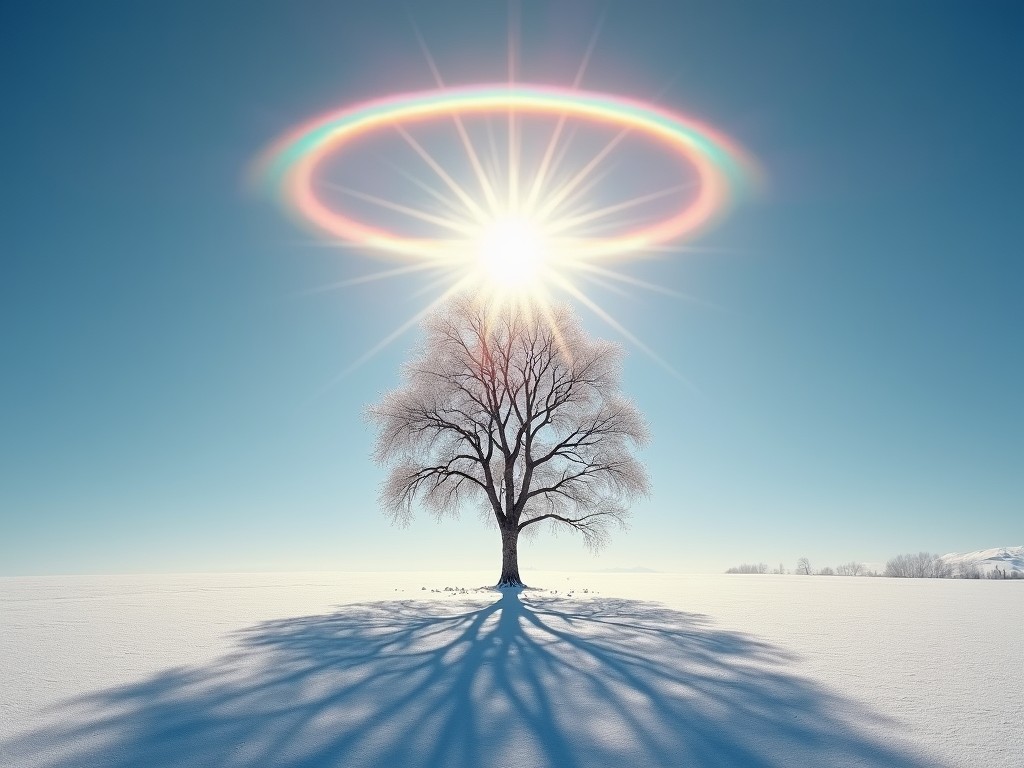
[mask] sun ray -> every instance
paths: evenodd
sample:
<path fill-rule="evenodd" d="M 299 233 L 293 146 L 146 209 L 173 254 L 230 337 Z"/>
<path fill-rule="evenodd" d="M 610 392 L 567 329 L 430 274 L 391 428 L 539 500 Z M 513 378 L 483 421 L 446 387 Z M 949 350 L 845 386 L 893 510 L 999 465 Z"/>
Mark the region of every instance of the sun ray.
<path fill-rule="evenodd" d="M 395 128 L 407 143 L 427 164 L 471 212 L 476 215 L 477 220 L 482 223 L 489 218 L 466 191 L 454 180 L 422 145 L 405 130 L 401 125 L 395 124 Z"/>
<path fill-rule="evenodd" d="M 444 274 L 437 278 L 416 289 L 411 295 L 418 296 L 429 294 L 445 285 L 450 284 L 455 275 L 462 274 L 464 278 L 469 278 L 469 276 L 464 268 L 458 268 L 454 269 L 448 269 Z"/>
<path fill-rule="evenodd" d="M 585 200 L 592 191 L 607 178 L 610 173 L 610 169 L 606 169 L 595 173 L 588 180 L 576 189 L 573 193 L 563 200 L 543 217 L 548 226 L 559 219 L 562 215 L 556 216 L 562 208 L 571 208 L 581 200 Z M 539 214 L 537 218 L 541 218 Z"/>
<path fill-rule="evenodd" d="M 620 131 L 565 185 L 553 193 L 539 212 L 542 217 L 548 215 L 580 184 L 597 168 L 600 164 L 626 137 L 632 131 L 632 127 L 626 127 Z"/>
<path fill-rule="evenodd" d="M 418 25 L 412 17 L 410 10 L 409 17 L 415 37 L 434 80 L 438 87 L 444 88 L 445 84 L 442 76 L 434 58 Z"/>
<path fill-rule="evenodd" d="M 594 222 L 585 227 L 577 228 L 574 232 L 578 240 L 590 240 L 600 237 L 604 237 L 611 233 L 635 227 L 650 220 L 650 215 L 635 215 L 630 217 L 622 216 L 612 219 Z"/>
<path fill-rule="evenodd" d="M 548 324 L 549 329 L 553 332 L 556 344 L 563 355 L 570 361 L 574 359 L 573 352 L 569 344 L 567 344 L 559 329 L 559 326 L 555 319 L 553 311 L 553 304 L 547 290 L 545 290 L 538 302 L 538 307 L 540 312 Z"/>
<path fill-rule="evenodd" d="M 626 298 L 632 298 L 631 294 L 621 286 L 615 284 L 605 279 L 592 274 L 585 273 L 580 276 L 585 280 L 607 291 Z"/>
<path fill-rule="evenodd" d="M 551 214 L 551 208 L 556 208 L 560 203 L 559 198 L 571 191 L 572 187 L 579 183 L 600 164 L 607 155 L 632 132 L 632 127 L 628 126 L 618 133 L 579 173 L 577 177 L 550 195 L 548 203 L 540 212 L 541 217 Z M 674 84 L 677 77 L 673 77 L 659 92 L 655 97 L 654 101 L 661 99 Z M 565 187 L 570 187 L 567 191 Z M 567 151 L 568 145 L 564 150 Z"/>
<path fill-rule="evenodd" d="M 512 213 L 516 213 L 519 205 L 519 155 L 520 151 L 519 140 L 514 110 L 510 110 L 508 117 L 508 167 L 507 178 L 508 184 L 506 208 Z"/>
<path fill-rule="evenodd" d="M 530 211 L 543 187 L 551 160 L 568 117 L 567 113 L 563 112 L 559 117 L 545 150 L 533 180 L 525 206 Z M 609 8 L 606 4 L 592 34 L 579 67 L 572 83 L 571 87 L 574 91 L 580 87 L 594 50 L 597 44 Z"/>
<path fill-rule="evenodd" d="M 498 212 L 501 206 L 498 201 L 492 185 L 484 169 L 461 118 L 456 115 L 453 117 L 457 130 L 474 172 L 491 209 L 492 214 Z"/>
<path fill-rule="evenodd" d="M 688 295 L 667 287 L 617 272 L 591 263 L 581 262 L 575 266 L 582 271 L 592 273 L 619 282 L 677 298 L 684 299 L 693 298 Z"/>
<path fill-rule="evenodd" d="M 582 85 L 582 82 L 599 39 L 608 13 L 609 5 L 606 1 L 586 47 L 585 52 L 571 86 L 574 91 Z"/>
<path fill-rule="evenodd" d="M 465 208 L 459 206 L 457 201 L 447 196 L 441 191 L 402 167 L 398 164 L 383 158 L 381 162 L 397 173 L 441 204 L 449 214 L 458 217 L 464 216 L 466 212 Z"/>
<path fill-rule="evenodd" d="M 546 147 L 539 165 L 532 182 L 525 204 L 526 210 L 531 210 L 537 199 L 544 184 L 550 163 L 568 116 L 563 113 L 559 117 L 549 142 Z"/>
<path fill-rule="evenodd" d="M 507 118 L 507 136 L 506 161 L 503 175 L 505 183 L 506 198 L 503 209 L 507 214 L 515 215 L 519 208 L 519 169 L 520 143 L 514 111 L 510 109 Z M 493 178 L 500 183 L 499 173 L 495 173 Z M 492 150 L 497 154 L 496 146 L 492 146 Z M 501 164 L 499 159 L 498 168 Z"/>
<path fill-rule="evenodd" d="M 679 184 L 654 192 L 632 198 L 622 202 L 570 217 L 561 217 L 549 226 L 548 231 L 554 234 L 618 213 L 661 199 L 693 187 L 693 184 Z"/>
<path fill-rule="evenodd" d="M 545 185 L 551 176 L 558 172 L 566 157 L 579 130 L 579 123 L 573 123 L 567 132 L 565 140 L 560 142 L 556 141 L 549 145 L 552 156 L 548 157 L 548 151 L 545 152 L 545 157 L 541 163 L 543 170 L 539 167 L 535 175 L 526 207 L 529 211 L 534 212 L 537 197 L 544 192 Z M 556 154 L 554 153 L 556 145 L 558 149 Z"/>
<path fill-rule="evenodd" d="M 517 60 L 520 44 L 519 40 L 520 28 L 520 8 L 518 0 L 508 0 L 507 39 L 507 69 L 509 86 L 513 85 L 516 79 Z"/>
<path fill-rule="evenodd" d="M 502 163 L 501 154 L 498 148 L 498 139 L 490 116 L 486 116 L 483 121 L 486 138 L 486 147 L 488 151 L 486 161 L 487 169 L 496 183 L 500 183 L 500 176 L 502 172 Z"/>
<path fill-rule="evenodd" d="M 498 210 L 498 203 L 491 184 L 484 170 L 463 122 L 459 114 L 453 113 L 451 116 L 472 168 L 493 212 Z M 417 25 L 413 23 L 414 31 L 419 45 L 434 79 L 438 87 L 444 89 L 446 85 L 434 58 L 428 47 L 424 38 Z"/>
<path fill-rule="evenodd" d="M 508 171 L 507 175 L 508 189 L 508 197 L 506 203 L 506 207 L 511 213 L 515 213 L 518 207 L 519 165 L 519 155 L 520 149 L 516 123 L 516 110 L 513 106 L 508 111 Z M 509 89 L 513 87 L 516 79 L 517 61 L 519 46 L 519 5 L 517 0 L 510 0 L 508 7 L 509 12 L 508 29 L 508 79 Z"/>
<path fill-rule="evenodd" d="M 453 296 L 462 291 L 468 283 L 468 278 L 462 278 L 413 315 L 369 350 L 352 363 L 327 386 L 326 390 L 335 385 L 376 355 L 417 324 L 433 311 Z"/>
<path fill-rule="evenodd" d="M 589 309 L 602 320 L 643 352 L 651 359 L 694 392 L 699 393 L 698 388 L 678 371 L 608 313 L 571 282 L 556 275 L 553 280 L 564 290 Z"/>
<path fill-rule="evenodd" d="M 323 185 L 347 195 L 428 223 L 432 223 L 465 236 L 473 236 L 476 230 L 467 224 L 435 215 L 425 211 L 407 206 L 332 182 L 322 181 Z"/>

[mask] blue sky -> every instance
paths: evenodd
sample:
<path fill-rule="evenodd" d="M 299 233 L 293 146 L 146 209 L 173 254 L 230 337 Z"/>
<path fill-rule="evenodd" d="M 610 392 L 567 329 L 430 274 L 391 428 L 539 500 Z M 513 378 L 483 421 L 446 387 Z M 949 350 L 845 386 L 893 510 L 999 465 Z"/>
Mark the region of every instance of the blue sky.
<path fill-rule="evenodd" d="M 417 279 L 296 297 L 297 293 L 380 267 L 360 252 L 310 246 L 311 236 L 243 182 L 251 159 L 280 133 L 319 113 L 372 97 L 432 85 L 408 19 L 413 17 L 451 82 L 501 79 L 507 27 L 504 3 L 146 3 L 11 5 L 0 11 L 5 156 L 0 227 L 0 574 L 289 569 L 498 568 L 498 536 L 469 513 L 458 523 L 420 519 L 409 529 L 393 529 L 376 509 L 377 469 L 361 410 L 395 383 L 413 332 L 334 385 L 337 374 L 426 302 Z M 765 169 L 766 189 L 697 243 L 710 250 L 637 264 L 630 273 L 691 294 L 707 304 L 650 294 L 599 294 L 600 302 L 696 386 L 688 389 L 634 348 L 627 357 L 624 387 L 652 422 L 653 441 L 645 453 L 654 494 L 635 509 L 633 526 L 596 559 L 569 536 L 532 540 L 520 550 L 523 569 L 649 567 L 671 571 L 717 571 L 742 561 L 879 561 L 905 550 L 951 551 L 1024 543 L 1024 243 L 1020 223 L 1024 122 L 1024 8 L 1014 2 L 612 2 L 584 87 L 640 96 L 706 120 L 745 145 Z M 569 83 L 601 13 L 596 3 L 523 3 L 523 80 Z M 614 338 L 614 331 L 582 311 L 593 333 Z"/>

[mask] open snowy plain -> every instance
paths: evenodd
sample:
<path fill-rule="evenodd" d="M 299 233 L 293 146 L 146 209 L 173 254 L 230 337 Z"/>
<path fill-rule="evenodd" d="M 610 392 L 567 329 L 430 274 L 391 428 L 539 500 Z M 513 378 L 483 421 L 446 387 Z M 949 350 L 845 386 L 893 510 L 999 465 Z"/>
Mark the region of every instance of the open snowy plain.
<path fill-rule="evenodd" d="M 241 574 L 0 579 L 0 765 L 21 768 L 104 768 L 430 766 L 871 766 L 879 768 L 1024 766 L 1024 582 L 777 576 L 524 573 L 535 588 L 519 593 L 475 589 L 495 577 L 495 573 Z"/>

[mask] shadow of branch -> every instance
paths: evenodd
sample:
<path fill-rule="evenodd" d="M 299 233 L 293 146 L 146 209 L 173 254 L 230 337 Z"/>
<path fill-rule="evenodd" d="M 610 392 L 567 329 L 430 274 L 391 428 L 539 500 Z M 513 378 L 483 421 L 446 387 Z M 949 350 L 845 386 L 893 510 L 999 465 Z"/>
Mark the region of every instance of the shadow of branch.
<path fill-rule="evenodd" d="M 138 684 L 91 694 L 66 705 L 66 725 L 32 733 L 6 745 L 7 753 L 26 763 L 56 768 L 182 768 L 186 766 L 281 766 L 292 768 L 339 766 L 666 766 L 699 765 L 777 766 L 794 764 L 907 768 L 924 765 L 906 751 L 866 735 L 869 726 L 885 725 L 878 715 L 786 670 L 789 654 L 747 635 L 714 628 L 707 618 L 640 601 L 599 598 L 583 601 L 538 597 L 506 589 L 495 603 L 469 599 L 458 602 L 397 601 L 349 605 L 332 614 L 266 622 L 238 633 L 238 651 L 207 667 L 170 670 Z"/>

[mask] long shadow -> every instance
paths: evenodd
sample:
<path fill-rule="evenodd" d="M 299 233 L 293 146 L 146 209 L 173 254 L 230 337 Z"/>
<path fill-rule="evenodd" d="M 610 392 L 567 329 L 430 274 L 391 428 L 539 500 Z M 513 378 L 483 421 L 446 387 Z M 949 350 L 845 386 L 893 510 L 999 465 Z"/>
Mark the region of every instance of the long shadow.
<path fill-rule="evenodd" d="M 555 766 L 569 768 L 600 766 L 859 766 L 909 768 L 926 765 L 906 751 L 865 734 L 886 725 L 876 714 L 786 670 L 790 655 L 750 636 L 714 628 L 707 618 L 640 601 L 594 598 L 586 601 L 541 597 L 505 590 L 494 603 L 399 601 L 349 605 L 332 614 L 267 622 L 238 633 L 238 651 L 207 667 L 169 670 L 146 681 L 85 696 L 61 707 L 61 726 L 26 735 L 0 747 L 17 764 L 55 768 L 182 768 L 186 766 L 315 768 L 342 767 Z"/>

